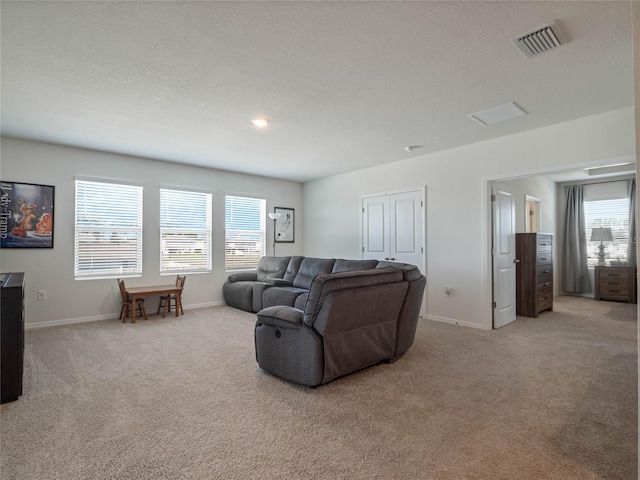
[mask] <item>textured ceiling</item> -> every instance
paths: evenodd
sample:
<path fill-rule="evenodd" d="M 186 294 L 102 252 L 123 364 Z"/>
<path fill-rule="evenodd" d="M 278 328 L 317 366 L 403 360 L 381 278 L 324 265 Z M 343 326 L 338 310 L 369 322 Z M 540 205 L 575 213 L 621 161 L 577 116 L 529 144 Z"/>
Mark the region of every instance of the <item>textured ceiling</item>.
<path fill-rule="evenodd" d="M 108 2 L 1 2 L 1 133 L 6 135 L 301 181 L 324 177 L 609 111 L 633 105 L 631 2 Z M 551 20 L 557 20 L 569 43 L 535 58 L 526 59 L 510 40 Z M 531 115 L 485 128 L 467 118 L 467 114 L 515 100 Z M 250 120 L 258 115 L 268 117 L 272 124 L 265 130 L 255 129 Z M 406 145 L 422 146 L 406 153 Z"/>

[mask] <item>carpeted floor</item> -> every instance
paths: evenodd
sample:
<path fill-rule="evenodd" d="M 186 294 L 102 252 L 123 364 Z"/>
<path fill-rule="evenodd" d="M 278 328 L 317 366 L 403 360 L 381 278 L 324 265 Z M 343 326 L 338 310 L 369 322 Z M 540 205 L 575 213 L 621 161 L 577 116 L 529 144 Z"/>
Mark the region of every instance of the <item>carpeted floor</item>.
<path fill-rule="evenodd" d="M 492 332 L 421 320 L 413 348 L 394 365 L 381 364 L 313 390 L 293 385 L 258 370 L 254 355 L 253 330 L 255 315 L 224 307 L 186 311 L 186 316 L 122 324 L 116 320 L 26 331 L 25 394 L 19 401 L 1 406 L 1 479 L 404 479 L 637 479 L 637 373 L 636 306 L 560 296 L 553 311 L 535 319 L 525 318 Z"/>

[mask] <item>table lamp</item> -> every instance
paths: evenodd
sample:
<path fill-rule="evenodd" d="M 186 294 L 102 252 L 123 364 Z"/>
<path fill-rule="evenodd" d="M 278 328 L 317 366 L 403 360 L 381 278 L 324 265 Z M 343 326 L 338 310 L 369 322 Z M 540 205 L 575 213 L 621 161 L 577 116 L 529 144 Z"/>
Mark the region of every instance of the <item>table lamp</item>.
<path fill-rule="evenodd" d="M 613 234 L 610 228 L 599 227 L 601 228 L 593 228 L 590 241 L 600 241 L 597 266 L 605 266 L 605 254 L 603 242 L 606 241 L 613 241 Z"/>

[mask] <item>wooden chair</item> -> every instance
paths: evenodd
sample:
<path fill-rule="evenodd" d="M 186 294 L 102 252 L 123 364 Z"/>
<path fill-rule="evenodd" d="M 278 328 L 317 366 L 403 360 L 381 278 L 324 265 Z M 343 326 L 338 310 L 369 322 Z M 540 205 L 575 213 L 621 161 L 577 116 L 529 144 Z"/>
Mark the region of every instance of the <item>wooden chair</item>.
<path fill-rule="evenodd" d="M 121 295 L 122 303 L 120 318 L 124 324 L 125 320 L 130 314 L 133 308 L 132 301 L 131 297 L 127 294 L 124 280 L 117 279 Z M 147 318 L 146 311 L 144 305 L 144 298 L 136 298 L 136 306 L 138 310 L 138 315 L 142 315 L 146 321 Z"/>
<path fill-rule="evenodd" d="M 163 310 L 163 318 L 165 317 L 166 313 L 171 311 L 173 302 L 173 307 L 179 309 L 180 314 L 184 315 L 181 299 L 181 292 L 178 294 L 174 294 L 164 295 L 160 297 L 160 301 L 157 312 L 158 314 L 162 308 Z M 176 279 L 176 286 L 183 288 L 186 280 L 186 276 L 182 276 L 178 275 Z"/>

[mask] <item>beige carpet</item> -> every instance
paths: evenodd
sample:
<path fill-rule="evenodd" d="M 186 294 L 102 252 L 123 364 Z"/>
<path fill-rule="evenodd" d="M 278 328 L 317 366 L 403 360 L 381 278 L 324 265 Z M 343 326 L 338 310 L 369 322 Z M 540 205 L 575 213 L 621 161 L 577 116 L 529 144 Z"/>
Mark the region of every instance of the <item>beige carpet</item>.
<path fill-rule="evenodd" d="M 637 479 L 637 387 L 636 306 L 561 296 L 556 303 L 556 311 L 535 319 L 523 318 L 493 333 L 421 320 L 414 345 L 398 363 L 376 366 L 316 389 L 300 388 L 258 370 L 253 347 L 254 315 L 223 307 L 188 311 L 180 319 L 151 317 L 134 325 L 110 321 L 26 331 L 25 394 L 19 401 L 1 406 L 1 479 L 592 479 Z"/>

